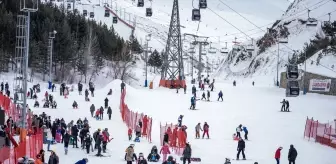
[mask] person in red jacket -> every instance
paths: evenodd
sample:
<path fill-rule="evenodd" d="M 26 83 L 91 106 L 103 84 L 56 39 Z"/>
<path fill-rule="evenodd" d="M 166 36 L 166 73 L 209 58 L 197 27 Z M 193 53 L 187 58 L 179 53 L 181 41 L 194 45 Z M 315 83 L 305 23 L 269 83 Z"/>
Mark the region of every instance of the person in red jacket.
<path fill-rule="evenodd" d="M 204 137 L 206 133 L 208 140 L 209 138 L 209 126 L 206 121 L 203 126 L 203 133 L 202 140 Z"/>
<path fill-rule="evenodd" d="M 280 160 L 282 147 L 280 147 L 276 150 L 275 155 L 275 159 L 277 162 L 277 164 L 280 164 Z"/>
<path fill-rule="evenodd" d="M 128 132 L 129 141 L 131 141 L 132 137 L 132 129 L 130 128 L 129 127 Z"/>

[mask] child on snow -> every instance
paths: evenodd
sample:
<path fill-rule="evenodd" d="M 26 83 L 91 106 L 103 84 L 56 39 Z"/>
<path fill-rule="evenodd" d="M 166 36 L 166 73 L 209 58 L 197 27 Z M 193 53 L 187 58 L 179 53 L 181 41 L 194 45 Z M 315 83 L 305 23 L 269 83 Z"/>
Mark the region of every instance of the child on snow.
<path fill-rule="evenodd" d="M 165 143 L 162 147 L 160 151 L 160 154 L 163 154 L 163 161 L 166 161 L 167 159 L 167 155 L 170 154 L 170 151 L 167 143 Z"/>
<path fill-rule="evenodd" d="M 130 127 L 128 130 L 128 136 L 130 142 L 132 138 L 132 129 Z"/>

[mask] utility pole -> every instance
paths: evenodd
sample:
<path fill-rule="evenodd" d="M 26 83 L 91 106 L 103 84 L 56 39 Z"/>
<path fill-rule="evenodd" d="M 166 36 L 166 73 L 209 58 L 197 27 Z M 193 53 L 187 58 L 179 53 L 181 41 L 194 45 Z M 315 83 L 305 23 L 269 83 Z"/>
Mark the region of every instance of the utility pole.
<path fill-rule="evenodd" d="M 56 33 L 57 35 L 57 31 L 55 29 L 53 32 L 49 32 L 49 44 L 48 49 L 50 54 L 49 65 L 49 84 L 53 83 L 52 82 L 52 66 L 53 50 L 53 38 L 54 40 Z M 49 87 L 51 87 L 50 85 Z"/>
<path fill-rule="evenodd" d="M 279 51 L 279 47 L 280 43 L 278 41 L 278 48 L 277 61 L 277 74 L 276 78 L 277 76 L 276 81 L 277 79 L 276 84 L 279 88 L 279 54 L 280 56 Z"/>
<path fill-rule="evenodd" d="M 306 51 L 305 53 L 305 58 L 304 67 L 303 80 L 303 94 L 306 94 L 307 90 L 305 83 L 305 79 L 306 67 L 307 53 Z"/>

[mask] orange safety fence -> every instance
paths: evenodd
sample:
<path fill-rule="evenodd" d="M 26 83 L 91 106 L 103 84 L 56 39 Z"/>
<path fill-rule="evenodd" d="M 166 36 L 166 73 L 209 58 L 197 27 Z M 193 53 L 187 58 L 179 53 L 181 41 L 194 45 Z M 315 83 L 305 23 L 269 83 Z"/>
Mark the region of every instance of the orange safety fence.
<path fill-rule="evenodd" d="M 146 115 L 145 115 L 142 113 L 135 112 L 129 109 L 126 103 L 125 104 L 126 89 L 124 89 L 121 94 L 120 103 L 120 108 L 121 116 L 127 127 L 133 130 L 135 129 L 139 122 L 140 120 L 142 123 L 142 130 L 141 134 L 144 138 L 145 136 L 149 142 L 151 142 L 152 126 L 152 118 L 151 118 Z"/>
<path fill-rule="evenodd" d="M 164 136 L 166 132 L 168 135 L 168 144 L 177 155 L 182 155 L 182 154 L 187 142 L 187 132 L 184 130 L 183 132 L 182 128 L 178 127 L 177 125 L 169 124 L 166 123 L 166 125 L 161 125 L 160 123 L 160 141 L 162 146 L 164 143 Z"/>
<path fill-rule="evenodd" d="M 0 164 L 9 164 L 18 163 L 18 161 L 17 160 L 22 157 L 27 156 L 31 158 L 36 159 L 36 156 L 43 147 L 43 135 L 42 131 L 34 135 L 27 136 L 25 142 L 21 142 L 18 147 L 6 147 L 6 146 L 0 149 Z"/>
<path fill-rule="evenodd" d="M 304 137 L 308 138 L 310 140 L 311 138 L 315 140 L 315 142 L 335 148 L 336 148 L 336 119 L 335 122 L 334 128 L 333 125 L 329 123 L 319 123 L 319 121 L 317 120 L 315 121 L 312 117 L 310 120 L 307 116 L 304 133 Z"/>
<path fill-rule="evenodd" d="M 185 80 L 167 80 L 161 79 L 159 85 L 160 86 L 168 88 L 182 88 L 186 85 Z"/>

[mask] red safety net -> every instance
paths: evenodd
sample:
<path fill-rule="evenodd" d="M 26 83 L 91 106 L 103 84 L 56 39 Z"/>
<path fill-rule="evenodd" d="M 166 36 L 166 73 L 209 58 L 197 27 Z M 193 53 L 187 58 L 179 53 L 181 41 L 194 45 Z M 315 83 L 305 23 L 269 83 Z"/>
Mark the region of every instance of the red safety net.
<path fill-rule="evenodd" d="M 0 149 L 0 164 L 9 164 L 18 163 L 17 159 L 22 157 L 27 156 L 31 158 L 35 158 L 36 156 L 43 147 L 43 132 L 40 130 L 36 131 L 33 136 L 33 131 L 31 125 L 33 113 L 31 112 L 27 112 L 27 130 L 28 134 L 25 141 L 21 141 L 17 146 L 18 147 L 6 147 L 6 146 Z M 18 122 L 20 118 L 21 113 L 20 112 L 21 110 L 17 108 L 17 106 L 11 100 L 9 97 L 3 94 L 0 94 L 0 103 L 1 109 L 5 111 L 5 115 L 8 117 L 12 117 L 12 118 L 14 122 Z M 11 130 L 10 139 L 16 132 L 13 130 Z"/>
<path fill-rule="evenodd" d="M 168 138 L 168 143 L 171 148 L 175 154 L 180 155 L 182 155 L 184 149 L 186 145 L 187 139 L 187 132 L 185 131 L 181 131 L 183 130 L 176 125 L 170 124 L 165 123 L 167 124 L 163 125 L 160 124 L 160 141 L 162 146 L 164 143 L 164 137 L 165 133 L 167 133 L 169 137 Z"/>
<path fill-rule="evenodd" d="M 316 122 L 313 118 L 309 119 L 307 116 L 306 123 L 304 133 L 304 137 L 306 137 L 310 140 L 311 138 L 315 140 L 315 142 L 335 148 L 336 148 L 336 119 L 335 121 L 335 125 L 333 125 L 329 123 L 319 123 L 319 121 L 317 119 Z"/>
<path fill-rule="evenodd" d="M 124 89 L 121 94 L 120 103 L 120 110 L 121 116 L 127 127 L 133 130 L 134 130 L 139 122 L 140 120 L 142 123 L 142 130 L 141 134 L 144 138 L 145 136 L 149 142 L 151 142 L 152 126 L 152 118 L 142 113 L 135 112 L 129 109 L 126 103 L 125 104 L 126 89 Z"/>

